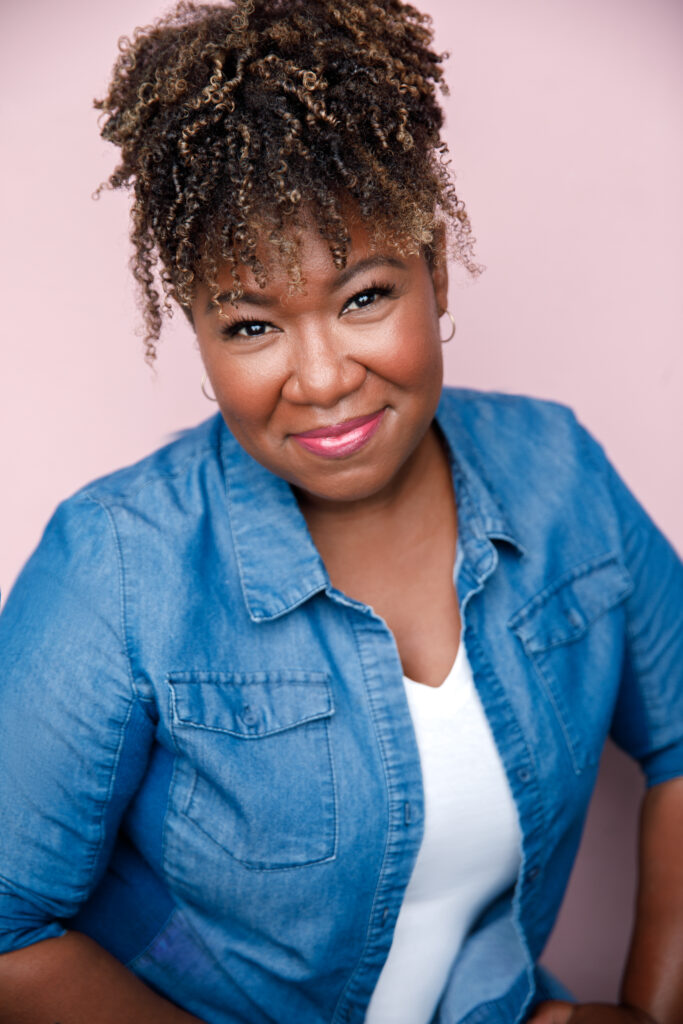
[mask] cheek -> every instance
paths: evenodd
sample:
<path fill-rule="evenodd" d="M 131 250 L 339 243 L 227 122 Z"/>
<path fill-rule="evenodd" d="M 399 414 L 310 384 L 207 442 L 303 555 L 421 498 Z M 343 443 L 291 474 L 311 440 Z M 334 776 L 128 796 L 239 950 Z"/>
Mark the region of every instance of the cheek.
<path fill-rule="evenodd" d="M 421 317 L 410 317 L 401 322 L 388 336 L 382 353 L 385 366 L 381 372 L 398 385 L 408 389 L 423 388 L 432 384 L 440 386 L 443 369 L 442 346 L 440 340 L 431 325 L 431 316 Z"/>
<path fill-rule="evenodd" d="M 243 355 L 230 358 L 224 352 L 206 364 L 221 411 L 229 425 L 260 425 L 268 421 L 277 403 L 282 384 L 282 375 L 276 362 L 264 352 Z"/>

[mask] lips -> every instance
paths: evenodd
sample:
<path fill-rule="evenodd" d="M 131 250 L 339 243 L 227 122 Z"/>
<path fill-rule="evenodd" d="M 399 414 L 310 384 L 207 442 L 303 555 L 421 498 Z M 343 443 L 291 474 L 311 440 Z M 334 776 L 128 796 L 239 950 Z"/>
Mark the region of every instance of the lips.
<path fill-rule="evenodd" d="M 327 458 L 340 458 L 353 454 L 365 446 L 378 428 L 386 411 L 383 409 L 369 415 L 352 419 L 339 423 L 292 435 L 291 436 L 301 447 L 314 454 Z"/>

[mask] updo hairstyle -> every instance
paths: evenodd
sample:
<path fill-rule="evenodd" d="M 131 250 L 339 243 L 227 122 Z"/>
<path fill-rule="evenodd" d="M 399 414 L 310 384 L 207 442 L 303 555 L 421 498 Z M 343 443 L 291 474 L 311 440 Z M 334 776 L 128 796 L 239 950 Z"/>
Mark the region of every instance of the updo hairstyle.
<path fill-rule="evenodd" d="M 344 267 L 348 252 L 347 213 L 352 207 L 369 228 L 375 246 L 389 236 L 404 254 L 424 253 L 430 261 L 445 257 L 445 248 L 476 275 L 469 219 L 449 173 L 437 89 L 446 92 L 441 65 L 445 56 L 432 51 L 431 18 L 398 0 L 236 0 L 228 6 L 182 1 L 167 15 L 118 42 L 120 51 L 106 98 L 97 101 L 103 137 L 121 148 L 121 162 L 103 187 L 132 189 L 131 266 L 141 291 L 147 360 L 154 361 L 164 311 L 170 313 L 173 298 L 188 312 L 197 278 L 204 279 L 216 301 L 218 268 L 227 263 L 232 272 L 232 299 L 242 294 L 238 265 L 250 267 L 259 285 L 265 286 L 268 271 L 256 250 L 265 239 L 284 264 L 293 292 L 304 286 L 295 231 L 304 218 L 312 218 L 328 243 L 335 266 Z M 434 244 L 443 235 L 447 246 Z"/>

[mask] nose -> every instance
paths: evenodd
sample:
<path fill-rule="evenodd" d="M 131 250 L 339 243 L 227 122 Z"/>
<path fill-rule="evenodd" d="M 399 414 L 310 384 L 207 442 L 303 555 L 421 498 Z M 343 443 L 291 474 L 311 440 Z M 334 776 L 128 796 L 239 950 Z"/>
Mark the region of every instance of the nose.
<path fill-rule="evenodd" d="M 367 369 L 360 360 L 347 350 L 343 339 L 334 332 L 321 326 L 312 326 L 297 333 L 291 345 L 289 373 L 282 389 L 282 396 L 293 403 L 319 406 L 325 408 L 331 408 L 362 385 L 367 375 Z"/>

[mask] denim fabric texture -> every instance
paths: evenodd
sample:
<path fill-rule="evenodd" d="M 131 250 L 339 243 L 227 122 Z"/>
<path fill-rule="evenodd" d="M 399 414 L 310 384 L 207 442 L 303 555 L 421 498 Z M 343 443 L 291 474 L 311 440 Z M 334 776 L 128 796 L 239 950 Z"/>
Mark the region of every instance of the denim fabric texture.
<path fill-rule="evenodd" d="M 92 936 L 161 993 L 211 1024 L 360 1024 L 391 943 L 392 932 L 423 834 L 423 797 L 419 759 L 393 636 L 373 610 L 333 589 L 289 485 L 254 462 L 216 416 L 140 463 L 95 482 L 59 506 L 0 615 L 0 950 L 18 948 L 74 927 Z M 458 591 L 467 655 L 517 806 L 524 841 L 518 884 L 481 915 L 454 964 L 434 1024 L 516 1023 L 549 987 L 535 968 L 562 900 L 607 734 L 640 763 L 651 785 L 683 773 L 683 569 L 675 553 L 615 473 L 598 445 L 564 406 L 520 397 L 445 389 L 436 419 L 450 451 L 459 522 Z"/>

